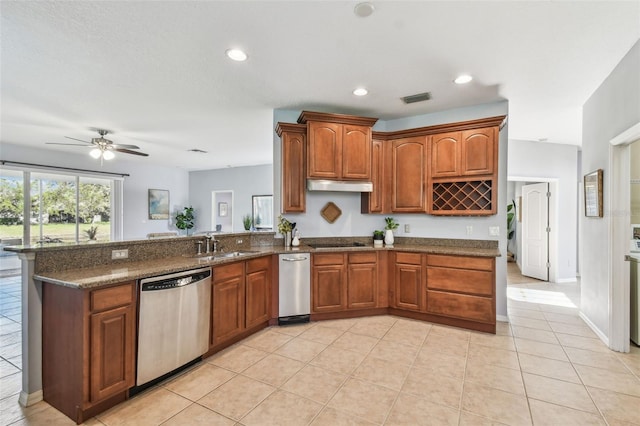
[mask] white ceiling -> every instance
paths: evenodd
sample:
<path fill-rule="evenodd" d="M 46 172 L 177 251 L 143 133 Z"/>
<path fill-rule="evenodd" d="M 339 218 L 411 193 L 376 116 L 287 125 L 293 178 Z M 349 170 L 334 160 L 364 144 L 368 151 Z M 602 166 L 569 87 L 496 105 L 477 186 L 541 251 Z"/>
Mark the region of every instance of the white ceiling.
<path fill-rule="evenodd" d="M 302 109 L 355 114 L 389 119 L 508 99 L 510 111 L 510 138 L 581 145 L 581 106 L 640 37 L 640 1 L 560 2 L 485 2 L 373 1 L 375 14 L 363 19 L 352 13 L 357 1 L 156 1 L 17 2 L 1 1 L 1 142 L 74 152 L 85 148 L 48 145 L 44 142 L 67 142 L 64 135 L 86 140 L 95 136 L 90 127 L 110 128 L 113 142 L 135 144 L 151 156 L 126 158 L 192 170 L 271 163 L 273 133 L 272 112 L 273 108 Z M 241 47 L 249 53 L 249 61 L 235 64 L 223 54 L 229 47 Z M 426 91 L 433 93 L 430 101 L 406 106 L 398 98 Z M 452 84 L 453 78 L 462 71 L 474 75 L 474 81 L 465 87 Z M 360 99 L 350 93 L 356 86 L 366 86 L 371 94 Z M 192 148 L 207 150 L 208 154 L 186 152 Z"/>

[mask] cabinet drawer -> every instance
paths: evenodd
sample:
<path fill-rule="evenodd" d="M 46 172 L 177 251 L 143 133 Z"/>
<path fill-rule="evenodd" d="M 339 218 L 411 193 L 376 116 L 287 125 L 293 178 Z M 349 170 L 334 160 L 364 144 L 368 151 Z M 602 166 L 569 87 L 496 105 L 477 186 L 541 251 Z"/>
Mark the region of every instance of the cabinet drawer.
<path fill-rule="evenodd" d="M 493 272 L 458 269 L 434 267 L 427 267 L 427 288 L 440 290 L 469 293 L 486 296 L 493 296 Z"/>
<path fill-rule="evenodd" d="M 493 271 L 494 258 L 488 258 L 479 257 L 459 256 L 436 255 L 427 255 L 427 266 L 436 266 L 452 268 L 481 270 L 488 271 Z"/>
<path fill-rule="evenodd" d="M 412 253 L 398 252 L 395 254 L 396 258 L 396 263 L 400 263 L 417 265 L 421 265 L 422 258 L 422 254 L 418 253 Z"/>
<path fill-rule="evenodd" d="M 495 308 L 492 299 L 482 297 L 433 291 L 427 291 L 427 311 L 430 313 L 489 323 L 495 323 Z"/>
<path fill-rule="evenodd" d="M 133 303 L 133 291 L 134 283 L 132 282 L 124 285 L 120 285 L 108 288 L 95 290 L 91 292 L 91 311 L 101 311 Z"/>
<path fill-rule="evenodd" d="M 271 260 L 271 256 L 265 256 L 255 259 L 251 259 L 246 262 L 246 272 L 247 274 L 266 269 L 270 268 Z"/>
<path fill-rule="evenodd" d="M 375 263 L 377 260 L 377 256 L 375 252 L 363 252 L 359 253 L 348 253 L 348 264 L 371 263 Z"/>
<path fill-rule="evenodd" d="M 340 265 L 344 264 L 344 257 L 343 253 L 325 253 L 321 254 L 313 254 L 313 266 L 326 265 Z"/>
<path fill-rule="evenodd" d="M 245 262 L 238 262 L 232 264 L 223 266 L 215 267 L 213 270 L 213 282 L 217 282 L 225 280 L 234 277 L 244 275 L 244 266 Z"/>

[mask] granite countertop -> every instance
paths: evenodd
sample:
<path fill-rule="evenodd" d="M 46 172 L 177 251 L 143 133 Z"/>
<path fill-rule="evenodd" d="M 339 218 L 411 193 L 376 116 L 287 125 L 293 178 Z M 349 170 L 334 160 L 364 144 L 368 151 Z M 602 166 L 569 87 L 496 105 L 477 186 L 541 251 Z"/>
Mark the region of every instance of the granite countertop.
<path fill-rule="evenodd" d="M 430 245 L 397 244 L 392 247 L 375 248 L 371 245 L 352 247 L 342 247 L 314 249 L 308 246 L 303 245 L 299 247 L 285 248 L 281 246 L 267 246 L 253 247 L 247 250 L 240 250 L 247 254 L 241 256 L 228 258 L 192 257 L 178 256 L 134 262 L 111 264 L 87 268 L 42 273 L 34 275 L 35 279 L 69 287 L 87 289 L 160 275 L 211 266 L 217 266 L 273 254 L 296 253 L 323 253 L 379 250 L 426 253 L 433 254 L 459 255 L 479 257 L 501 257 L 498 248 L 482 248 Z"/>

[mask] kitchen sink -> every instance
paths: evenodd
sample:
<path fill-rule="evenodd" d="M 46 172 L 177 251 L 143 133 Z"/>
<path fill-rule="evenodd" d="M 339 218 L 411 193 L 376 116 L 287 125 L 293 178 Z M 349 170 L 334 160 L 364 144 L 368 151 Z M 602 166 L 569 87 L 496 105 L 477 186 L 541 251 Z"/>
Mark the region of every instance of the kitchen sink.
<path fill-rule="evenodd" d="M 218 259 L 222 259 L 238 257 L 259 253 L 256 251 L 236 251 L 232 252 L 219 252 L 210 254 L 192 255 L 187 256 L 196 258 L 200 262 L 207 262 L 212 261 Z"/>

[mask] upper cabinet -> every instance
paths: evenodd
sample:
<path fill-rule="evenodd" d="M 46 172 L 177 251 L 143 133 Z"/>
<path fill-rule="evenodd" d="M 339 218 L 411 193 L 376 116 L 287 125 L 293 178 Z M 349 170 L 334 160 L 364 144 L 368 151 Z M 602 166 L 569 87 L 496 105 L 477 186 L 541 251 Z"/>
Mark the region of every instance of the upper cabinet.
<path fill-rule="evenodd" d="M 306 142 L 307 130 L 305 125 L 284 123 L 278 123 L 276 131 L 281 138 L 282 171 L 281 196 L 282 205 L 281 212 L 286 213 L 300 213 L 305 212 L 306 206 L 305 188 L 306 164 Z"/>
<path fill-rule="evenodd" d="M 426 213 L 426 175 L 427 141 L 426 137 L 416 137 L 399 139 L 391 141 L 391 202 L 390 211 L 396 213 Z"/>
<path fill-rule="evenodd" d="M 318 113 L 305 111 L 299 116 L 298 123 L 308 124 L 307 178 L 338 180 L 371 180 L 371 155 L 372 149 L 371 128 L 377 119 L 344 115 Z"/>
<path fill-rule="evenodd" d="M 495 128 L 491 127 L 457 132 L 452 132 L 433 135 L 431 145 L 431 177 L 436 178 L 479 175 L 492 175 L 494 170 L 495 153 L 497 153 L 497 141 Z"/>

